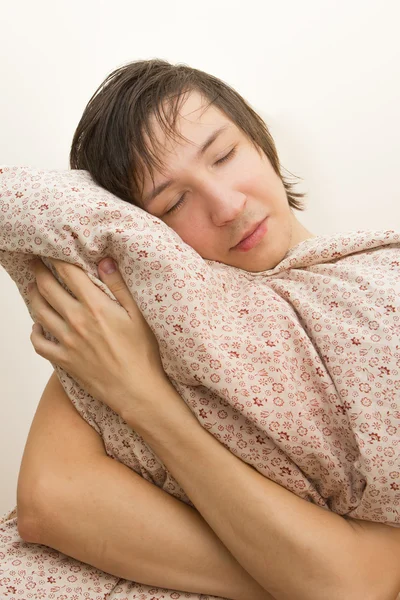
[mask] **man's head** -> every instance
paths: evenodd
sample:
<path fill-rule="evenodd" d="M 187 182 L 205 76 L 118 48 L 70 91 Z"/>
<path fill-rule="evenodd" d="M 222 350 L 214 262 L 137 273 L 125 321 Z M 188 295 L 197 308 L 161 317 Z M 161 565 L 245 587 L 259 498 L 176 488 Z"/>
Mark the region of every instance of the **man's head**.
<path fill-rule="evenodd" d="M 281 261 L 289 249 L 311 235 L 296 219 L 292 209 L 304 210 L 299 199 L 305 195 L 292 192 L 293 185 L 281 177 L 279 161 L 274 143 L 265 124 L 238 93 L 217 78 L 186 66 L 174 65 L 158 60 L 132 62 L 113 72 L 103 83 L 88 103 L 74 136 L 70 157 L 71 168 L 88 170 L 96 182 L 110 192 L 160 218 L 204 258 L 221 262 L 249 271 L 258 272 L 273 268 Z M 246 251 L 234 248 L 247 232 L 266 217 L 267 231 L 257 245 Z"/>

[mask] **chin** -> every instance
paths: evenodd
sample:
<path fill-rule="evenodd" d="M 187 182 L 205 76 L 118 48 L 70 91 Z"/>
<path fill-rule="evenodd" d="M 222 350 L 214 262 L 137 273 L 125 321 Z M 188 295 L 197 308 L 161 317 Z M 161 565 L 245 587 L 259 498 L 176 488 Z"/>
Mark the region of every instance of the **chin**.
<path fill-rule="evenodd" d="M 279 242 L 275 244 L 269 243 L 267 248 L 260 248 L 260 257 L 254 257 L 252 261 L 249 256 L 249 271 L 254 272 L 260 272 L 274 269 L 286 256 L 290 249 L 289 239 L 285 244 L 279 243 Z"/>

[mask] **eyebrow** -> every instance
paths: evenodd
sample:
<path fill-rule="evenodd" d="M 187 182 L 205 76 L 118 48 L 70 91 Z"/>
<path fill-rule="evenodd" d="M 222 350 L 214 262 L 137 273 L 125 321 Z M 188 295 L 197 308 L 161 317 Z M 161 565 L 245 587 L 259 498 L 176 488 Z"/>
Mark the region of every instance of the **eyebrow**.
<path fill-rule="evenodd" d="M 175 178 L 170 180 L 168 180 L 157 186 L 143 199 L 143 204 L 147 209 L 149 204 L 160 194 L 166 189 L 172 186 L 176 182 Z M 231 126 L 227 124 L 222 126 L 216 130 L 210 135 L 199 149 L 196 155 L 196 159 L 199 159 L 222 133 Z M 145 206 L 147 203 L 147 207 Z"/>

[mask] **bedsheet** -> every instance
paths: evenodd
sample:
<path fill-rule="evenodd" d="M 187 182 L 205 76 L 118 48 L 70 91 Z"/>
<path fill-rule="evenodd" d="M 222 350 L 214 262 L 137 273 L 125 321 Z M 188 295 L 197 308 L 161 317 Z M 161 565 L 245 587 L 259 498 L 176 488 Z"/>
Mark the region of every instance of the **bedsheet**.
<path fill-rule="evenodd" d="M 154 587 L 116 577 L 44 545 L 25 542 L 18 534 L 16 507 L 0 518 L 0 600 L 162 600 L 226 600 L 219 597 L 163 588 Z"/>

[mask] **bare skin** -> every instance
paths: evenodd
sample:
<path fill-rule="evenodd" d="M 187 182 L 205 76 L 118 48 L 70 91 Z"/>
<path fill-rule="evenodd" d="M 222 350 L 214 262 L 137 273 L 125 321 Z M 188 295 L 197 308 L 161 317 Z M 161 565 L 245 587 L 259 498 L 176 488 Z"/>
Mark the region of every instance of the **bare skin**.
<path fill-rule="evenodd" d="M 257 151 L 241 130 L 220 111 L 212 105 L 207 107 L 207 102 L 196 92 L 191 92 L 181 107 L 176 129 L 189 141 L 168 137 L 155 120 L 152 125 L 157 142 L 158 154 L 165 166 L 164 173 L 155 171 L 155 188 L 173 178 L 175 183 L 150 200 L 153 185 L 149 173 L 146 173 L 140 205 L 145 210 L 161 219 L 204 258 L 220 262 L 253 272 L 261 272 L 275 267 L 284 257 L 288 251 L 302 241 L 315 236 L 300 223 L 289 206 L 284 186 L 265 154 Z M 244 253 L 232 249 L 241 239 L 250 226 L 268 216 L 268 233 L 254 249 Z M 198 150 L 214 131 L 226 127 L 201 156 L 197 157 Z"/>
<path fill-rule="evenodd" d="M 44 324 L 60 342 L 57 353 L 40 339 L 38 330 L 32 340 L 40 350 L 41 355 L 65 368 L 92 393 L 93 371 L 101 375 L 93 394 L 114 409 L 145 439 L 187 493 L 204 519 L 242 567 L 269 593 L 282 600 L 295 597 L 299 600 L 324 597 L 359 598 L 375 597 L 392 598 L 399 587 L 398 563 L 399 545 L 397 533 L 377 524 L 352 524 L 339 516 L 306 502 L 265 478 L 238 459 L 204 430 L 160 371 L 159 357 L 151 355 L 153 344 L 150 334 L 146 336 L 143 320 L 127 289 L 119 288 L 119 300 L 132 322 L 113 309 L 96 311 L 103 299 L 95 299 L 91 282 L 73 273 L 74 265 L 63 267 L 62 277 L 78 300 L 75 305 L 46 279 L 46 301 L 58 311 L 61 321 Z M 152 186 L 146 179 L 142 197 L 143 207 L 162 219 L 204 258 L 218 261 L 249 271 L 260 272 L 275 267 L 295 245 L 313 236 L 298 221 L 288 205 L 283 184 L 268 162 L 226 118 L 212 107 L 203 110 L 202 99 L 192 93 L 181 110 L 179 128 L 189 141 L 184 143 L 160 137 L 165 149 L 166 171 L 156 174 L 156 187 L 172 176 L 176 181 L 150 202 Z M 245 254 L 233 249 L 249 226 L 266 217 L 269 222 L 268 233 L 258 246 Z M 196 152 L 208 136 L 224 123 L 230 127 L 197 159 Z M 68 310 L 81 316 L 76 330 L 68 318 Z M 138 372 L 132 377 L 132 365 L 138 360 L 143 360 Z M 148 344 L 147 363 L 142 350 L 146 337 Z M 125 356 L 118 358 L 122 338 Z M 222 163 L 217 163 L 234 149 L 234 153 Z M 172 212 L 168 212 L 180 199 L 182 203 Z M 126 377 L 115 379 L 115 373 L 126 373 Z M 354 581 L 354 572 L 361 577 Z"/>

